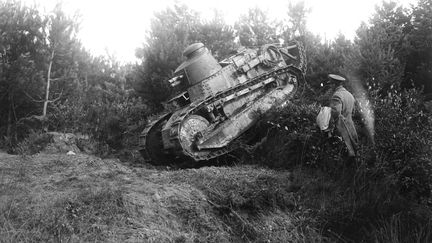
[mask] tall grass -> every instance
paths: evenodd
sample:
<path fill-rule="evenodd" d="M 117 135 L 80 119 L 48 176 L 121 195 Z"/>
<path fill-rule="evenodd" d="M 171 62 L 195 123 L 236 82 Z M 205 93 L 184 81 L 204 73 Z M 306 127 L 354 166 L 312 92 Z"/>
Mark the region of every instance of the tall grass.
<path fill-rule="evenodd" d="M 102 190 L 84 190 L 78 193 L 63 197 L 60 196 L 42 204 L 40 204 L 30 197 L 23 193 L 19 193 L 15 196 L 9 196 L 2 204 L 0 208 L 0 242 L 45 242 L 84 241 L 104 241 L 113 237 L 108 233 L 114 228 L 124 226 L 127 215 L 122 203 L 121 192 L 109 189 Z"/>

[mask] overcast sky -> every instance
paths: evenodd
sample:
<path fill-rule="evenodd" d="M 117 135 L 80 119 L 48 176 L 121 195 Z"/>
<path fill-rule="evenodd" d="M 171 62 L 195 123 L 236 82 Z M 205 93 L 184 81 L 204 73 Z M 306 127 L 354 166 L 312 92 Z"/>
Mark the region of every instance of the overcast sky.
<path fill-rule="evenodd" d="M 198 0 L 152 0 L 148 1 L 140 0 L 63 0 L 65 11 L 72 13 L 78 10 L 82 16 L 81 28 L 79 36 L 86 48 L 96 55 L 103 55 L 107 50 L 123 62 L 135 62 L 135 49 L 141 46 L 144 41 L 149 24 L 154 12 L 162 10 L 176 2 L 181 2 L 198 11 L 204 17 L 211 17 L 214 8 L 220 10 L 225 16 L 227 23 L 231 24 L 242 14 L 246 13 L 248 9 L 256 6 L 268 12 L 271 18 L 285 18 L 290 0 L 215 0 L 210 1 Z M 307 24 L 309 29 L 313 32 L 329 39 L 333 38 L 340 32 L 349 38 L 355 37 L 355 31 L 362 21 L 367 21 L 373 12 L 376 4 L 380 4 L 382 0 L 304 0 L 306 6 L 311 8 Z M 54 6 L 57 0 L 24 0 L 30 3 L 35 2 L 43 7 L 48 11 Z M 399 0 L 399 2 L 407 6 L 416 0 Z M 293 3 L 299 0 L 291 0 Z"/>

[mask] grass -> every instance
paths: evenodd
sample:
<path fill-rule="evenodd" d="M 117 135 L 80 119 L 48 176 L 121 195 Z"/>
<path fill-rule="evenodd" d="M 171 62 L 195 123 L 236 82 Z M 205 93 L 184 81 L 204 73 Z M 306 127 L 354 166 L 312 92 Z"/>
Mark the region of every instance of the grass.
<path fill-rule="evenodd" d="M 192 185 L 200 190 L 206 195 L 206 199 L 218 216 L 226 226 L 234 241 L 271 242 L 279 242 L 288 239 L 294 242 L 322 242 L 326 239 L 320 235 L 312 218 L 308 217 L 307 212 L 301 210 L 296 197 L 296 191 L 299 187 L 293 180 L 293 174 L 287 171 L 275 171 L 256 166 L 234 166 L 232 167 L 210 167 L 198 169 L 178 171 L 170 174 L 170 180 L 183 182 Z"/>
<path fill-rule="evenodd" d="M 399 196 L 389 182 L 384 184 L 381 178 L 361 166 L 350 171 L 345 169 L 338 172 L 341 176 L 336 178 L 319 169 L 299 166 L 292 170 L 270 169 L 255 165 L 240 165 L 228 167 L 206 167 L 198 169 L 163 171 L 136 168 L 128 172 L 118 173 L 115 165 L 108 161 L 85 157 L 77 162 L 66 161 L 64 157 L 57 157 L 46 160 L 41 154 L 39 157 L 15 157 L 14 166 L 1 165 L 3 178 L 1 186 L 0 229 L 0 242 L 70 241 L 115 242 L 129 239 L 154 242 L 166 241 L 183 242 L 282 242 L 288 239 L 292 242 L 430 242 L 432 229 L 430 209 L 421 204 L 415 204 Z M 60 181 L 47 184 L 36 179 L 57 173 L 76 178 L 73 182 Z M 80 176 L 67 170 L 74 170 L 91 176 Z M 43 187 L 34 187 L 35 183 L 44 183 Z M 108 171 L 105 166 L 113 169 Z"/>
<path fill-rule="evenodd" d="M 90 177 L 84 177 L 73 182 L 64 183 L 63 181 L 73 177 L 75 173 L 88 166 L 78 159 L 72 160 L 68 156 L 40 155 L 36 157 L 0 154 L 0 242 L 49 242 L 72 241 L 112 241 L 115 237 L 115 232 L 127 227 L 127 218 L 128 214 L 124 206 L 122 192 L 119 187 Z M 81 162 L 82 169 L 78 166 Z M 86 171 L 84 175 L 90 172 Z"/>
<path fill-rule="evenodd" d="M 17 174 L 25 164 L 33 169 L 25 169 L 22 173 L 26 180 L 17 177 L 7 185 L 2 183 L 2 202 L 0 210 L 0 236 L 2 242 L 67 241 L 81 241 L 110 242 L 131 239 L 154 241 L 201 242 L 261 242 L 266 241 L 279 242 L 289 238 L 294 242 L 323 242 L 326 238 L 322 236 L 317 227 L 317 223 L 303 207 L 296 196 L 296 192 L 299 188 L 292 173 L 285 171 L 276 171 L 253 166 L 215 167 L 173 171 L 152 171 L 145 169 L 136 169 L 136 179 L 129 173 L 118 173 L 108 170 L 94 178 L 85 176 L 104 169 L 102 161 L 86 158 L 77 162 L 65 161 L 65 157 L 56 157 L 46 160 L 42 154 L 37 157 L 28 157 L 24 164 L 13 163 L 7 174 Z M 62 178 L 48 183 L 42 178 L 55 175 L 62 172 Z M 118 182 L 117 186 L 108 184 L 108 180 Z M 132 196 L 136 197 L 137 201 L 131 201 Z M 83 173 L 81 177 L 73 171 Z M 138 237 L 137 231 L 145 236 Z M 128 182 L 122 177 L 131 178 Z M 75 178 L 72 182 L 66 178 Z M 43 184 L 40 188 L 34 184 Z M 44 162 L 39 163 L 42 157 Z"/>
<path fill-rule="evenodd" d="M 351 170 L 342 170 L 338 173 L 340 177 L 335 178 L 329 177 L 328 173 L 315 169 L 301 168 L 296 172 L 302 179 L 305 184 L 298 193 L 299 201 L 303 206 L 311 211 L 310 217 L 316 219 L 316 227 L 322 235 L 335 241 L 348 242 L 431 242 L 432 227 L 431 223 L 432 211 L 428 205 L 405 198 L 399 194 L 398 188 L 385 180 L 389 178 L 382 177 L 362 165 Z"/>
<path fill-rule="evenodd" d="M 197 169 L 170 171 L 150 170 L 143 168 L 128 169 L 112 161 L 81 155 L 74 157 L 40 154 L 33 156 L 0 158 L 1 179 L 0 234 L 0 242 L 29 242 L 76 241 L 115 242 L 127 240 L 158 242 L 217 242 L 280 241 L 284 239 L 307 242 L 311 239 L 319 239 L 320 235 L 312 226 L 313 222 L 298 209 L 293 192 L 298 189 L 292 185 L 292 174 L 286 171 L 279 172 L 254 166 L 208 167 Z"/>
<path fill-rule="evenodd" d="M 405 223 L 408 221 L 414 221 L 410 220 L 404 219 L 404 216 L 400 214 L 397 214 L 389 218 L 382 220 L 377 223 L 375 228 L 371 230 L 370 239 L 376 242 L 396 242 L 394 243 L 411 242 L 416 243 L 431 242 L 432 238 L 432 220 L 430 219 L 424 224 L 417 222 L 411 222 L 415 224 L 410 226 Z"/>
<path fill-rule="evenodd" d="M 0 242 L 69 241 L 114 242 L 130 239 L 154 242 L 280 242 L 284 241 L 299 242 L 430 242 L 432 229 L 430 209 L 421 204 L 415 204 L 399 196 L 389 184 L 382 183 L 382 178 L 362 167 L 340 171 L 340 178 L 335 178 L 320 169 L 298 166 L 292 171 L 270 169 L 255 165 L 240 165 L 228 167 L 207 167 L 196 169 L 161 171 L 136 168 L 126 173 L 114 173 L 120 169 L 110 162 L 86 157 L 72 165 L 63 156 L 40 162 L 40 157 L 15 157 L 14 166 L 1 165 L 2 173 L 0 219 Z M 78 176 L 73 183 L 57 182 L 33 188 L 37 178 L 69 170 L 81 168 L 88 171 L 77 170 L 96 178 Z M 76 176 L 69 171 L 63 175 Z M 110 167 L 114 170 L 106 170 L 104 165 Z M 134 194 L 137 200 L 130 201 Z M 7 174 L 20 176 L 6 177 Z"/>
<path fill-rule="evenodd" d="M 100 190 L 85 190 L 72 195 L 56 197 L 49 203 L 45 202 L 41 204 L 33 200 L 35 199 L 28 196 L 22 195 L 11 197 L 3 203 L 0 209 L 0 237 L 2 242 L 32 242 L 36 241 L 49 242 L 56 241 L 54 242 L 73 241 L 78 239 L 81 241 L 105 241 L 113 237 L 108 233 L 114 228 L 125 227 L 126 223 L 127 214 L 122 202 L 121 194 L 119 191 L 110 189 L 102 189 Z"/>

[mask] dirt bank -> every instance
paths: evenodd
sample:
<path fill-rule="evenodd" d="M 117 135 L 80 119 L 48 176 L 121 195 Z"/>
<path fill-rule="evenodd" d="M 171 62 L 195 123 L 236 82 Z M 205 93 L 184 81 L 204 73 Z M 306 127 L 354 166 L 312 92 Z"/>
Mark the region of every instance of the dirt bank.
<path fill-rule="evenodd" d="M 171 171 L 145 168 L 126 165 L 115 159 L 103 159 L 83 154 L 72 155 L 60 154 L 39 154 L 32 156 L 20 156 L 0 153 L 0 241 L 72 241 L 187 242 L 273 241 L 290 239 L 297 240 L 315 237 L 315 232 L 311 229 L 299 210 L 295 193 L 297 187 L 292 183 L 293 177 L 289 172 L 279 172 L 251 166 L 217 167 Z"/>

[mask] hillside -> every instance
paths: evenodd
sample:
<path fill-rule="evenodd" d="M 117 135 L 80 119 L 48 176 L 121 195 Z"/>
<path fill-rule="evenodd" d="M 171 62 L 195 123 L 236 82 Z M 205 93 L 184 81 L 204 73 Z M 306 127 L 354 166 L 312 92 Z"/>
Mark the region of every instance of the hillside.
<path fill-rule="evenodd" d="M 5 242 L 28 241 L 52 241 L 155 242 L 200 242 L 265 241 L 278 242 L 290 239 L 294 241 L 304 241 L 311 237 L 320 237 L 311 227 L 313 222 L 305 216 L 307 212 L 300 203 L 298 191 L 299 187 L 295 184 L 293 174 L 287 171 L 277 171 L 251 166 L 217 167 L 206 167 L 198 169 L 177 170 L 155 169 L 126 165 L 115 159 L 101 159 L 92 155 L 38 154 L 31 156 L 22 156 L 0 153 L 0 241 Z"/>

